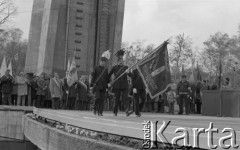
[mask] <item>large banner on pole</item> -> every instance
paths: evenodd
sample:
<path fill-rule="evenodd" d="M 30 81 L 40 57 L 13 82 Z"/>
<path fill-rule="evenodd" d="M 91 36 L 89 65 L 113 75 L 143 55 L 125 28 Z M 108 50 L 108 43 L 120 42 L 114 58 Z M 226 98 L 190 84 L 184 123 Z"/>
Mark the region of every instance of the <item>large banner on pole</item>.
<path fill-rule="evenodd" d="M 151 53 L 141 60 L 141 61 L 137 67 L 140 74 L 142 78 L 150 96 L 152 99 L 158 96 L 168 89 L 167 88 L 170 86 L 171 80 L 170 69 L 168 52 L 167 47 L 168 42 L 165 42 L 161 45 Z"/>

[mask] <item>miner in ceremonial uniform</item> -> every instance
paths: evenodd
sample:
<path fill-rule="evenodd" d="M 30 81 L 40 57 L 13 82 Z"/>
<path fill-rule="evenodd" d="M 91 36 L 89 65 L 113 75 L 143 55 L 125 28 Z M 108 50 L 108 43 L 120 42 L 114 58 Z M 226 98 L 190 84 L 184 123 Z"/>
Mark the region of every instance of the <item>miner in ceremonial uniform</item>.
<path fill-rule="evenodd" d="M 111 52 L 107 51 L 103 53 L 101 58 L 100 61 L 100 65 L 95 67 L 94 70 L 91 75 L 91 82 L 90 80 L 91 86 L 91 90 L 95 95 L 94 110 L 94 114 L 98 113 L 98 116 L 103 116 L 104 101 L 106 97 L 106 90 L 108 86 L 109 81 L 107 65 L 107 62 L 110 58 L 110 53 Z"/>
<path fill-rule="evenodd" d="M 145 102 L 146 96 L 145 86 L 141 76 L 140 75 L 138 70 L 136 69 L 135 68 L 131 74 L 132 84 L 133 91 L 134 103 L 134 108 L 136 117 L 140 117 L 141 115 L 140 113 L 142 110 Z M 141 100 L 140 104 L 139 102 L 139 97 Z M 129 114 L 130 115 L 132 112 L 129 113 Z"/>
<path fill-rule="evenodd" d="M 116 55 L 118 58 L 118 64 L 114 66 L 113 67 L 109 73 L 109 80 L 113 74 L 115 78 L 113 84 L 113 90 L 115 94 L 116 100 L 115 98 L 114 110 L 113 112 L 116 117 L 117 115 L 119 106 L 120 96 L 122 99 L 122 101 L 125 107 L 126 111 L 126 115 L 128 116 L 128 112 L 130 108 L 130 103 L 128 99 L 128 82 L 127 75 L 129 74 L 129 70 L 127 66 L 124 65 L 123 57 L 125 53 L 126 52 L 122 49 L 116 53 Z"/>

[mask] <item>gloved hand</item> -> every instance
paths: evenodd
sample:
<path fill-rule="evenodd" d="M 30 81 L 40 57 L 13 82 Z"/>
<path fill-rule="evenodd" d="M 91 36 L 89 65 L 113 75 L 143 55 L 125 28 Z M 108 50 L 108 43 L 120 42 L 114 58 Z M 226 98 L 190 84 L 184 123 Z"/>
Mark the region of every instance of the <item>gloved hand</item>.
<path fill-rule="evenodd" d="M 129 69 L 127 69 L 126 71 L 125 69 L 125 73 L 129 74 Z"/>
<path fill-rule="evenodd" d="M 66 91 L 66 94 L 69 94 L 69 91 Z"/>
<path fill-rule="evenodd" d="M 110 85 L 112 84 L 108 83 L 108 88 L 112 86 Z"/>
<path fill-rule="evenodd" d="M 137 89 L 135 87 L 133 90 L 134 95 L 135 94 L 137 93 Z"/>

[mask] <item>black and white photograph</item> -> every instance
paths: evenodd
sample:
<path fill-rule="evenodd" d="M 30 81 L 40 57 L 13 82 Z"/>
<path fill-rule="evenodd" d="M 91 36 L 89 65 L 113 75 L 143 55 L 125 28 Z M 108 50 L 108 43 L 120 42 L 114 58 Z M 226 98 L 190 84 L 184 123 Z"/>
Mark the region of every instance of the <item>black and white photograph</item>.
<path fill-rule="evenodd" d="M 240 150 L 240 0 L 0 0 L 0 150 L 149 150 L 196 150 Z"/>

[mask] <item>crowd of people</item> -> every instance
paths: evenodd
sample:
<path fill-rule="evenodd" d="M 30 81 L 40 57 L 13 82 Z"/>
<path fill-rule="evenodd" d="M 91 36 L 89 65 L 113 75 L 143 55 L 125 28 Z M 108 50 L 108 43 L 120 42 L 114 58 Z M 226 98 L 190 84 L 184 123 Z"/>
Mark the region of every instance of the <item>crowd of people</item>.
<path fill-rule="evenodd" d="M 151 99 L 140 75 L 137 69 L 130 70 L 124 63 L 123 59 L 124 51 L 120 50 L 117 54 L 118 60 L 118 64 L 112 67 L 109 72 L 107 67 L 106 67 L 108 59 L 104 56 L 100 60 L 99 66 L 96 66 L 91 74 L 90 79 L 84 75 L 78 81 L 69 86 L 67 77 L 70 72 L 66 72 L 66 77 L 60 79 L 58 73 L 54 73 L 50 75 L 43 73 L 39 76 L 36 76 L 32 73 L 20 73 L 18 76 L 14 75 L 10 75 L 10 70 L 6 70 L 6 73 L 0 79 L 1 95 L 0 104 L 5 105 L 34 106 L 38 108 L 66 109 L 73 110 L 88 110 L 93 109 L 93 113 L 99 116 L 103 116 L 104 106 L 106 101 L 111 101 L 113 104 L 112 108 L 114 116 L 117 116 L 119 109 L 126 112 L 126 116 L 129 116 L 135 112 L 136 117 L 140 117 L 141 113 L 144 109 L 144 105 L 151 104 L 151 110 L 157 112 L 175 114 L 174 106 L 179 105 L 179 110 L 178 114 L 180 114 L 201 113 L 202 91 L 207 90 L 217 90 L 218 88 L 216 82 L 212 81 L 210 82 L 206 80 L 195 82 L 190 82 L 186 80 L 186 75 L 182 75 L 181 81 L 175 83 L 171 83 L 168 89 L 157 97 L 153 99 Z M 229 78 L 226 78 L 224 83 L 223 88 L 227 88 L 231 86 Z M 93 101 L 93 105 L 91 109 L 91 105 Z M 169 109 L 165 109 L 167 105 Z"/>
<path fill-rule="evenodd" d="M 73 85 L 69 86 L 67 82 L 67 76 L 60 80 L 58 73 L 54 73 L 50 75 L 43 73 L 37 77 L 32 73 L 21 73 L 17 76 L 18 75 L 10 75 L 10 70 L 6 70 L 6 73 L 0 79 L 1 95 L 0 100 L 0 104 L 5 105 L 31 106 L 34 106 L 38 108 L 45 108 L 62 109 L 89 110 L 89 105 L 88 92 L 89 88 L 88 81 L 84 75 L 79 79 L 79 81 L 74 83 Z"/>

